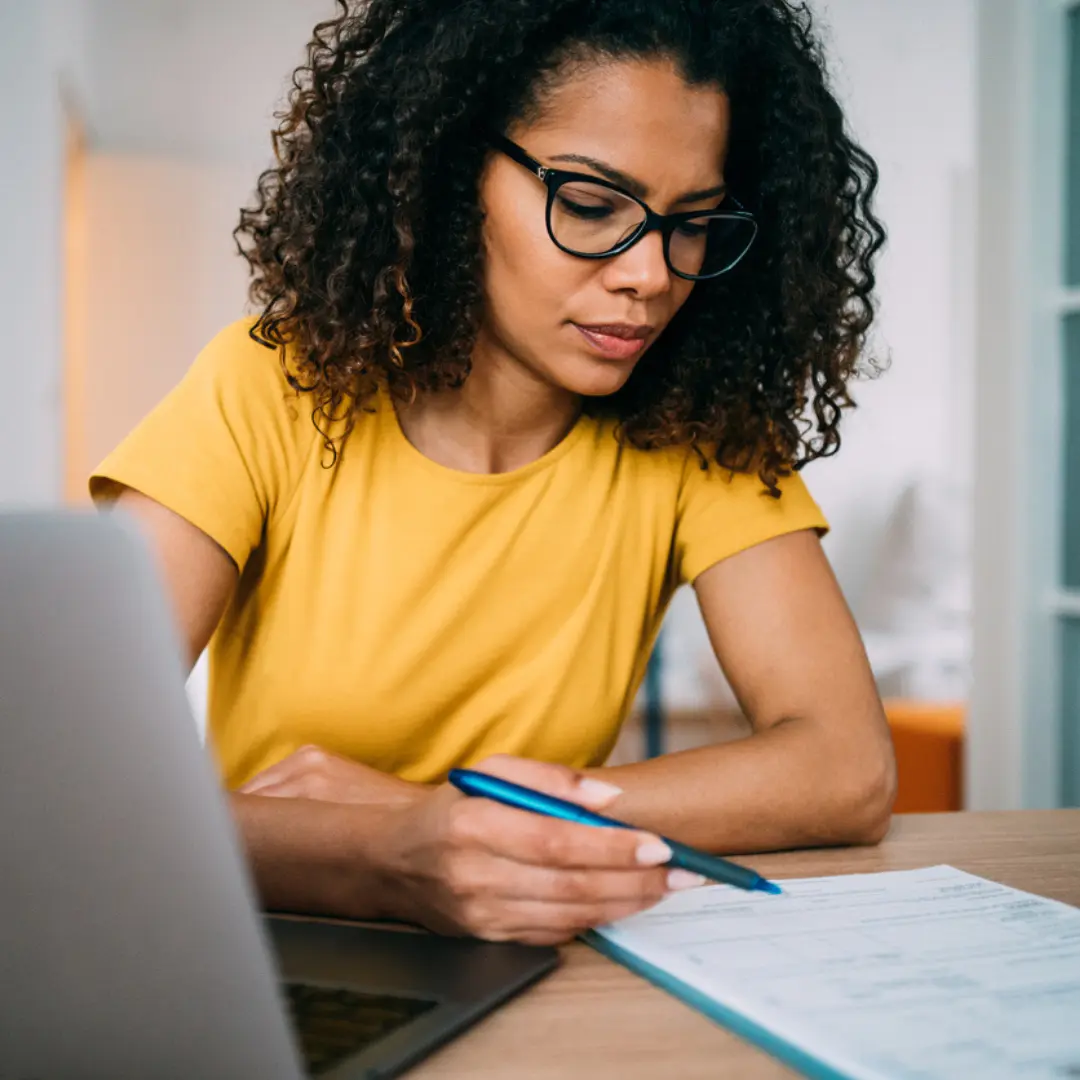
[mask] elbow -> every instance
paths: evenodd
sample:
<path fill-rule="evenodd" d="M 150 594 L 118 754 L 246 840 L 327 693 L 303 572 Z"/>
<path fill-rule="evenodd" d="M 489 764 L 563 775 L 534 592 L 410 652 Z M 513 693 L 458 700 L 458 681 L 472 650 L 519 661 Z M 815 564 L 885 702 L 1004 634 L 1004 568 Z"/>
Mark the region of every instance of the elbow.
<path fill-rule="evenodd" d="M 897 770 L 891 739 L 885 739 L 871 751 L 863 753 L 852 763 L 851 776 L 843 803 L 844 835 L 841 841 L 848 844 L 873 845 L 879 843 L 888 833 L 897 792 Z"/>

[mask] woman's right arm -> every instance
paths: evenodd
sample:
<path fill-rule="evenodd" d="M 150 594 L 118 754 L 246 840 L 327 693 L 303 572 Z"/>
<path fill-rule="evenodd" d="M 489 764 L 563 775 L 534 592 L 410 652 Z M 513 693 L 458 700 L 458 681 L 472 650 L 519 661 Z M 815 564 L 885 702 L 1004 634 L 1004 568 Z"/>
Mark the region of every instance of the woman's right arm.
<path fill-rule="evenodd" d="M 379 826 L 375 807 L 364 807 L 360 814 L 355 807 L 303 799 L 272 799 L 251 795 L 229 794 L 231 807 L 247 851 L 260 895 L 267 908 L 375 917 L 386 913 L 378 875 L 372 871 L 369 882 L 363 882 L 363 861 L 354 856 L 365 847 L 365 830 Z M 153 499 L 131 489 L 124 489 L 113 505 L 133 518 L 148 541 L 158 564 L 186 652 L 186 661 L 189 671 L 207 645 L 237 587 L 238 569 L 224 549 L 197 527 Z"/>
<path fill-rule="evenodd" d="M 490 939 L 515 939 L 539 944 L 567 941 L 582 929 L 620 919 L 655 903 L 669 890 L 693 884 L 686 874 L 663 867 L 671 852 L 656 837 L 630 830 L 602 829 L 541 817 L 479 799 L 466 798 L 445 784 L 434 789 L 410 784 L 355 764 L 371 800 L 361 803 L 234 793 L 229 798 L 263 905 L 269 909 L 360 918 L 399 917 L 445 933 L 467 933 Z M 210 640 L 238 583 L 238 569 L 223 549 L 198 528 L 159 503 L 131 489 L 124 489 L 114 504 L 136 520 L 155 553 L 192 666 Z M 619 792 L 562 766 L 499 757 L 480 766 L 507 778 L 601 810 Z"/>

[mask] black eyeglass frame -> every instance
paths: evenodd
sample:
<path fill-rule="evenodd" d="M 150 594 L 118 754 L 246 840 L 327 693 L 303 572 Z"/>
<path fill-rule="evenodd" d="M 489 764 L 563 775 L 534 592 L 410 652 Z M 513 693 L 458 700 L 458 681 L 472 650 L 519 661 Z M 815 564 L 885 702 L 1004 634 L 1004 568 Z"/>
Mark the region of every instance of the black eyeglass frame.
<path fill-rule="evenodd" d="M 492 134 L 491 139 L 492 146 L 535 175 L 547 187 L 546 224 L 549 237 L 559 249 L 572 256 L 594 260 L 610 258 L 625 252 L 651 231 L 661 231 L 665 262 L 669 270 L 681 279 L 694 281 L 715 279 L 732 270 L 747 254 L 757 237 L 759 228 L 756 218 L 729 193 L 725 198 L 737 205 L 735 210 L 690 211 L 664 215 L 657 213 L 644 201 L 613 182 L 590 174 L 549 168 L 530 156 L 524 149 L 504 135 Z M 638 204 L 646 214 L 643 221 L 627 238 L 608 251 L 596 253 L 581 252 L 567 247 L 559 241 L 552 228 L 552 210 L 557 192 L 565 183 L 584 182 L 605 187 Z M 713 273 L 693 275 L 678 270 L 672 263 L 670 255 L 671 234 L 682 224 L 703 218 L 720 220 L 731 219 L 748 222 L 754 230 L 742 252 L 724 268 Z"/>

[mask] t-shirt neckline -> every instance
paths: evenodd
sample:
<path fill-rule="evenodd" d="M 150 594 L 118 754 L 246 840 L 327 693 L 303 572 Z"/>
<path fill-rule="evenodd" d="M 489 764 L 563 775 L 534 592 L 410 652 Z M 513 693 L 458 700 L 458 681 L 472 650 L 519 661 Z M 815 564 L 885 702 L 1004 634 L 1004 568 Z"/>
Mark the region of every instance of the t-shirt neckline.
<path fill-rule="evenodd" d="M 567 455 L 579 443 L 586 433 L 588 420 L 584 413 L 580 414 L 571 428 L 559 442 L 542 456 L 523 466 L 506 472 L 496 473 L 475 473 L 452 468 L 432 460 L 411 443 L 403 430 L 391 395 L 385 387 L 380 386 L 378 393 L 378 412 L 392 439 L 401 446 L 404 453 L 419 466 L 432 475 L 442 479 L 468 485 L 499 486 L 512 485 L 550 468 Z"/>

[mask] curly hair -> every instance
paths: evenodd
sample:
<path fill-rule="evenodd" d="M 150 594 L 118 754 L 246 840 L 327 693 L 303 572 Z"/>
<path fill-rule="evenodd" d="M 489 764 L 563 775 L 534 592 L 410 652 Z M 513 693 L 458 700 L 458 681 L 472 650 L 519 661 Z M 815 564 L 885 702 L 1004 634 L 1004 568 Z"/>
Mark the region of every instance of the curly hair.
<path fill-rule="evenodd" d="M 619 437 L 642 449 L 684 444 L 729 470 L 757 472 L 768 491 L 778 496 L 777 479 L 839 449 L 841 412 L 853 405 L 848 383 L 876 366 L 862 360 L 875 311 L 873 263 L 886 235 L 870 206 L 879 180 L 875 162 L 847 133 L 806 4 L 782 0 L 338 0 L 339 14 L 317 26 L 273 136 L 276 164 L 260 176 L 254 205 L 242 211 L 234 236 L 251 272 L 250 299 L 261 311 L 251 335 L 295 359 L 287 375 L 295 389 L 314 394 L 313 419 L 332 451 L 331 420 L 351 421 L 381 380 L 398 397 L 463 385 L 482 316 L 482 220 L 477 191 L 492 132 L 536 114 L 547 90 L 571 64 L 590 59 L 652 58 L 672 60 L 690 85 L 717 84 L 730 98 L 732 121 L 726 171 L 728 185 L 759 219 L 758 239 L 734 272 L 700 283 L 618 393 L 585 402 L 586 410 L 616 417 Z"/>

